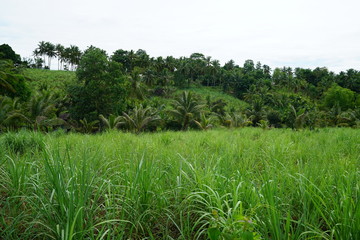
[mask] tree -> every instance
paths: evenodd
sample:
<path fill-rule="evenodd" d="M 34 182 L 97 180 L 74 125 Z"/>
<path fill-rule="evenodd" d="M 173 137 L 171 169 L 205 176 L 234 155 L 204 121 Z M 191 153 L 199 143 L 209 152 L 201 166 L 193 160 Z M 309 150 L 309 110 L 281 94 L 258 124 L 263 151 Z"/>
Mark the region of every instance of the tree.
<path fill-rule="evenodd" d="M 206 116 L 203 112 L 202 114 L 201 112 L 199 121 L 195 120 L 194 119 L 195 124 L 199 127 L 199 129 L 203 130 L 207 130 L 212 128 L 213 126 L 212 121 L 212 117 L 210 116 L 211 117 L 206 117 Z"/>
<path fill-rule="evenodd" d="M 51 66 L 51 59 L 55 57 L 56 55 L 56 50 L 55 45 L 49 42 L 46 42 L 45 45 L 45 53 L 48 57 L 48 67 L 50 70 Z"/>
<path fill-rule="evenodd" d="M 47 128 L 65 124 L 64 121 L 56 116 L 56 110 L 57 110 L 55 105 L 57 101 L 56 97 L 49 93 L 43 93 L 37 94 L 32 96 L 30 100 L 24 104 L 24 109 L 17 109 L 13 111 L 8 114 L 7 122 L 11 122 L 18 121 L 23 122 L 25 126 L 29 126 L 34 130 L 49 129 Z"/>
<path fill-rule="evenodd" d="M 141 99 L 139 100 L 143 100 L 145 95 L 146 88 L 145 87 L 143 84 L 143 82 L 140 68 L 136 67 L 137 68 L 134 68 L 132 72 L 127 76 L 128 78 L 131 91 L 130 92 L 131 97 Z"/>
<path fill-rule="evenodd" d="M 237 67 L 235 64 L 234 60 L 230 60 L 226 63 L 225 63 L 223 67 L 224 69 L 229 71 L 235 69 L 233 68 Z"/>
<path fill-rule="evenodd" d="M 99 117 L 105 129 L 116 129 L 120 127 L 122 123 L 122 121 L 121 123 L 122 117 L 120 116 L 116 116 L 112 114 L 110 114 L 108 118 L 106 118 L 101 114 Z"/>
<path fill-rule="evenodd" d="M 55 48 L 56 54 L 58 61 L 58 69 L 59 71 L 62 67 L 62 64 L 64 60 L 64 54 L 65 48 L 64 46 L 60 44 L 56 44 Z"/>
<path fill-rule="evenodd" d="M 349 89 L 340 87 L 340 86 L 336 84 L 332 84 L 334 85 L 324 93 L 324 97 L 323 102 L 326 107 L 331 108 L 337 105 L 344 111 L 350 108 L 353 108 L 355 104 L 355 93 Z"/>
<path fill-rule="evenodd" d="M 11 121 L 8 121 L 9 114 L 12 112 L 16 111 L 20 108 L 20 104 L 18 100 L 18 98 L 13 99 L 9 97 L 0 95 L 0 130 L 2 130 L 11 125 Z"/>
<path fill-rule="evenodd" d="M 252 121 L 254 126 L 256 126 L 260 121 L 265 119 L 265 113 L 264 104 L 262 100 L 260 99 L 256 99 L 252 102 L 252 106 L 251 106 L 246 110 L 246 114 L 251 121 Z"/>
<path fill-rule="evenodd" d="M 173 109 L 168 112 L 172 114 L 176 121 L 181 124 L 182 128 L 182 130 L 187 130 L 189 127 L 190 123 L 197 119 L 199 119 L 201 111 L 202 110 L 204 106 L 199 104 L 198 103 L 194 98 L 190 92 L 184 91 L 180 97 L 175 100 L 172 104 Z"/>
<path fill-rule="evenodd" d="M 340 72 L 340 74 L 336 76 L 336 82 L 342 87 L 347 88 L 357 93 L 360 93 L 360 71 L 358 71 L 353 69 L 349 69 L 345 72 Z"/>
<path fill-rule="evenodd" d="M 1 45 L 0 46 L 0 59 L 5 59 L 10 60 L 15 64 L 20 64 L 21 62 L 21 60 L 20 55 L 16 54 L 11 47 L 7 44 L 3 44 Z"/>
<path fill-rule="evenodd" d="M 71 69 L 72 71 L 75 70 L 80 61 L 82 53 L 78 47 L 74 45 L 70 45 L 69 52 L 69 59 L 68 59 L 71 66 Z"/>
<path fill-rule="evenodd" d="M 133 110 L 128 113 L 123 112 L 121 123 L 126 129 L 136 133 L 139 133 L 143 131 L 147 128 L 153 125 L 159 121 L 161 120 L 161 119 L 156 110 L 150 107 L 144 108 L 141 104 L 140 106 L 136 106 Z"/>
<path fill-rule="evenodd" d="M 86 118 L 89 121 L 93 121 L 97 119 L 100 114 L 106 116 L 112 114 L 119 114 L 124 109 L 126 89 L 125 79 L 120 70 L 120 65 L 113 61 L 109 61 L 105 51 L 95 47 L 91 47 L 86 50 L 79 63 L 76 73 L 79 82 L 69 88 L 69 93 L 71 100 L 70 114 L 74 119 L 78 120 Z"/>
<path fill-rule="evenodd" d="M 39 57 L 39 56 L 43 58 L 44 68 L 46 67 L 46 63 L 45 59 L 46 53 L 46 45 L 45 41 L 42 41 L 38 43 L 38 47 L 35 49 L 33 53 L 35 57 Z"/>
<path fill-rule="evenodd" d="M 29 98 L 30 94 L 30 90 L 27 85 L 26 82 L 26 77 L 21 74 L 17 73 L 17 70 L 12 62 L 13 61 L 5 60 L 0 60 L 0 95 L 6 95 L 10 97 L 18 97 L 23 101 L 27 100 Z"/>

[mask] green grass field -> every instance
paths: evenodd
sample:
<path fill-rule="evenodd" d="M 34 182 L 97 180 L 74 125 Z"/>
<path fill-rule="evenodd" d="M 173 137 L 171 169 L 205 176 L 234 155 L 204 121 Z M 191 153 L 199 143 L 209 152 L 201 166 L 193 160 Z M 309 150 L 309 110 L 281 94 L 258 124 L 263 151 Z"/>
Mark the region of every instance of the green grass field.
<path fill-rule="evenodd" d="M 47 135 L 32 132 L 8 133 L 0 136 L 0 239 L 345 239 L 360 239 L 360 131 L 353 129 L 322 129 L 315 131 L 294 131 L 287 129 L 266 130 L 246 128 L 235 130 L 220 129 L 211 131 L 167 132 L 136 135 L 127 133 L 111 132 L 96 135 L 64 134 L 58 131 Z"/>

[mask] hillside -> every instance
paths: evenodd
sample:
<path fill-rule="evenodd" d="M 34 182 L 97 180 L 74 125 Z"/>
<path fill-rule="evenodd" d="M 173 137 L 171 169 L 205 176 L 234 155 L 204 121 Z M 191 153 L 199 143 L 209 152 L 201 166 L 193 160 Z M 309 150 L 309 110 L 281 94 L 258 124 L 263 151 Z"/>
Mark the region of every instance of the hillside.
<path fill-rule="evenodd" d="M 44 90 L 46 90 L 56 94 L 65 95 L 67 87 L 72 84 L 76 82 L 76 73 L 72 71 L 54 70 L 32 69 L 24 69 L 24 74 L 32 81 L 29 81 L 29 87 L 35 91 L 33 92 Z M 225 93 L 218 87 L 208 87 L 200 85 L 192 86 L 188 88 L 180 88 L 174 87 L 171 92 L 170 96 L 164 97 L 158 97 L 147 93 L 147 100 L 151 102 L 153 100 L 162 102 L 166 105 L 168 105 L 174 97 L 180 95 L 184 91 L 188 91 L 193 92 L 197 96 L 205 102 L 208 97 L 212 101 L 217 101 L 221 99 L 226 103 L 226 111 L 235 111 L 244 110 L 248 105 L 247 103 L 235 97 Z"/>
<path fill-rule="evenodd" d="M 60 71 L 37 69 L 24 69 L 24 75 L 28 77 L 32 81 L 29 81 L 29 86 L 33 91 L 46 90 L 50 91 L 50 92 L 59 94 L 64 95 L 66 92 L 66 87 L 75 82 L 76 78 L 75 72 L 69 71 Z"/>
<path fill-rule="evenodd" d="M 246 60 L 242 67 L 230 61 L 222 66 L 218 62 L 200 53 L 194 53 L 187 57 L 151 57 L 143 50 L 133 51 L 117 50 L 110 57 L 104 50 L 94 47 L 90 47 L 69 63 L 76 72 L 27 69 L 23 71 L 24 76 L 17 74 L 19 68 L 7 61 L 5 72 L 6 79 L 1 83 L 6 89 L 0 89 L 0 103 L 6 107 L 0 118 L 0 126 L 1 130 L 28 128 L 51 131 L 60 127 L 86 133 L 102 131 L 106 128 L 116 128 L 127 131 L 138 132 L 172 130 L 207 129 L 217 127 L 230 127 L 259 126 L 265 128 L 290 128 L 294 129 L 336 126 L 360 127 L 360 72 L 352 69 L 336 74 L 325 68 L 307 69 L 297 68 L 293 69 L 288 67 L 272 69 L 268 66 L 251 60 Z M 23 103 L 16 104 L 18 98 Z"/>

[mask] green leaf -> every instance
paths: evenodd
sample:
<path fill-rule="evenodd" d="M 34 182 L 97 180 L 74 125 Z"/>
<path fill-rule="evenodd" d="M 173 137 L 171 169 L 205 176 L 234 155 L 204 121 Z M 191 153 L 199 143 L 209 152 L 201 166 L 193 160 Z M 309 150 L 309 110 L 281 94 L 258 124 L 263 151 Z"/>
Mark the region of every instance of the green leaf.
<path fill-rule="evenodd" d="M 221 231 L 217 228 L 211 227 L 213 228 L 209 228 L 208 231 L 208 235 L 210 239 L 211 240 L 216 240 L 220 239 Z"/>

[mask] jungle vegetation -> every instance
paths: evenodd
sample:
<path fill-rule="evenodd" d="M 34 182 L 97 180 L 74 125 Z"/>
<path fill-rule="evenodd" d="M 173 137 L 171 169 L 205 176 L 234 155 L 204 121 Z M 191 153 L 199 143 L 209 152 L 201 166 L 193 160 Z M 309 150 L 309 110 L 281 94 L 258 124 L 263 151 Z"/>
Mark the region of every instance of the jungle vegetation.
<path fill-rule="evenodd" d="M 62 129 L 66 131 L 95 132 L 102 131 L 108 128 L 107 123 L 113 117 L 119 122 L 113 128 L 136 132 L 151 131 L 200 129 L 205 130 L 216 127 L 234 128 L 248 126 L 268 128 L 289 128 L 293 129 L 327 127 L 359 127 L 360 111 L 360 71 L 349 69 L 336 74 L 325 67 L 310 69 L 284 67 L 272 69 L 268 66 L 248 59 L 241 67 L 231 59 L 223 65 L 217 60 L 199 53 L 194 53 L 187 57 L 150 57 L 145 50 L 129 51 L 119 49 L 109 56 L 104 50 L 91 46 L 83 52 L 73 45 L 66 47 L 48 42 L 40 41 L 34 52 L 34 60 L 22 60 L 6 43 L 0 46 L 1 61 L 0 66 L 0 103 L 1 107 L 0 120 L 0 130 L 5 131 L 25 128 L 43 131 Z M 52 59 L 58 60 L 58 71 L 50 70 Z"/>

